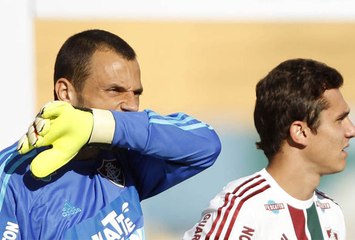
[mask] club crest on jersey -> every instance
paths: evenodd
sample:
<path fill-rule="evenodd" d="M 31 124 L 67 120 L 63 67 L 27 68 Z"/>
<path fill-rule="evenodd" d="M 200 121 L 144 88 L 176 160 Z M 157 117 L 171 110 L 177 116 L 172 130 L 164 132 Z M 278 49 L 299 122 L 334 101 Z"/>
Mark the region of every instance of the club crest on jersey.
<path fill-rule="evenodd" d="M 108 179 L 116 185 L 122 187 L 126 186 L 125 185 L 125 181 L 124 174 L 122 168 L 119 163 L 116 159 L 112 159 L 108 160 L 104 159 L 101 165 L 97 170 L 101 175 Z"/>
<path fill-rule="evenodd" d="M 330 240 L 338 240 L 339 238 L 338 239 L 338 234 L 334 231 L 331 229 L 327 229 L 327 234 Z"/>
<path fill-rule="evenodd" d="M 267 204 L 264 204 L 265 210 L 270 211 L 276 214 L 278 214 L 280 210 L 283 210 L 285 208 L 283 203 L 276 203 L 275 201 L 271 200 L 269 200 Z"/>

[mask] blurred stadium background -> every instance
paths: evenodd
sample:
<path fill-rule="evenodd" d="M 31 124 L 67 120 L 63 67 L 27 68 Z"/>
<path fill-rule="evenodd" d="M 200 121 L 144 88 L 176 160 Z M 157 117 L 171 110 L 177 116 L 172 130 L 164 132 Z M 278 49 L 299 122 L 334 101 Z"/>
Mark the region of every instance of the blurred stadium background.
<path fill-rule="evenodd" d="M 0 46 L 1 86 L 0 102 L 2 111 L 0 130 L 0 148 L 4 148 L 18 139 L 26 130 L 34 115 L 44 103 L 52 100 L 52 77 L 54 60 L 61 45 L 71 34 L 87 29 L 98 28 L 108 30 L 124 38 L 136 50 L 141 68 L 144 91 L 141 101 L 141 109 L 149 108 L 164 114 L 180 111 L 184 111 L 214 126 L 221 138 L 223 150 L 215 165 L 201 174 L 143 203 L 148 239 L 180 239 L 185 231 L 199 220 L 200 214 L 214 195 L 218 193 L 227 182 L 258 170 L 266 165 L 265 157 L 254 147 L 258 138 L 253 126 L 252 114 L 255 100 L 254 88 L 257 81 L 280 62 L 290 58 L 313 58 L 338 69 L 346 79 L 342 91 L 351 107 L 355 108 L 355 3 L 349 0 L 304 0 L 300 1 L 282 0 L 246 0 L 242 1 L 182 0 L 153 1 L 135 0 L 130 1 L 116 0 L 0 0 L 0 23 L 1 31 Z M 355 179 L 355 148 L 353 140 L 346 170 L 338 174 L 324 177 L 319 188 L 338 201 L 344 210 L 348 229 L 348 239 L 355 239 L 355 211 L 351 200 L 355 195 L 355 189 L 352 184 Z M 351 117 L 355 121 L 354 109 Z"/>

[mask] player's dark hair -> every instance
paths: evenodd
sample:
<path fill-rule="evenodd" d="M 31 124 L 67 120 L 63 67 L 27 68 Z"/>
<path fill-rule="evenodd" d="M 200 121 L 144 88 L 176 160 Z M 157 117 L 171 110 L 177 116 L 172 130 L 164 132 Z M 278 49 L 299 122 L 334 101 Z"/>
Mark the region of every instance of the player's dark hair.
<path fill-rule="evenodd" d="M 106 50 L 106 49 L 114 51 L 119 54 L 124 58 L 128 60 L 134 60 L 136 57 L 136 53 L 132 47 L 120 37 L 107 31 L 96 29 L 91 30 L 87 30 L 76 34 L 68 38 L 59 51 L 56 58 L 54 70 L 54 85 L 58 79 L 65 78 L 69 80 L 77 91 L 81 91 L 85 81 L 90 73 L 90 68 L 91 58 L 95 51 L 101 49 Z M 58 99 L 55 92 L 54 96 L 56 100 Z"/>
<path fill-rule="evenodd" d="M 289 139 L 289 129 L 292 123 L 297 120 L 301 121 L 305 121 L 312 132 L 316 133 L 320 123 L 319 118 L 320 112 L 328 108 L 328 104 L 323 95 L 326 90 L 342 87 L 343 79 L 340 73 L 336 70 L 320 62 L 309 59 L 292 59 L 281 63 L 269 73 L 267 76 L 260 80 L 256 86 L 256 102 L 254 112 L 254 123 L 261 140 L 256 143 L 258 149 L 263 150 L 268 159 L 271 159 L 280 149 L 283 140 Z"/>

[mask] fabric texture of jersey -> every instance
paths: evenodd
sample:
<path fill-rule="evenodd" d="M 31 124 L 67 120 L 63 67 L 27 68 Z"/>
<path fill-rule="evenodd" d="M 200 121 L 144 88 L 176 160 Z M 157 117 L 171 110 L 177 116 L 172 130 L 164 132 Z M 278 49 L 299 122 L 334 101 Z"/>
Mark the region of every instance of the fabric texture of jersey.
<path fill-rule="evenodd" d="M 0 152 L 0 236 L 4 239 L 90 239 L 94 240 L 115 239 L 144 239 L 144 225 L 140 201 L 155 195 L 202 171 L 213 164 L 220 151 L 220 141 L 214 130 L 209 126 L 187 115 L 179 113 L 167 116 L 161 116 L 149 110 L 131 113 L 112 112 L 116 122 L 116 128 L 112 146 L 101 147 L 96 158 L 73 160 L 50 176 L 43 179 L 35 179 L 29 169 L 30 162 L 42 149 L 35 149 L 25 155 L 19 155 L 16 150 L 16 143 Z"/>
<path fill-rule="evenodd" d="M 316 191 L 311 199 L 305 201 L 297 200 L 285 192 L 268 173 L 265 169 L 261 171 L 249 176 L 231 182 L 211 201 L 209 206 L 202 214 L 201 220 L 191 229 L 186 232 L 183 237 L 184 240 L 213 239 L 241 239 L 250 240 L 254 239 L 263 240 L 317 240 L 321 239 L 344 240 L 346 239 L 344 216 L 339 206 L 331 199 L 321 192 Z"/>

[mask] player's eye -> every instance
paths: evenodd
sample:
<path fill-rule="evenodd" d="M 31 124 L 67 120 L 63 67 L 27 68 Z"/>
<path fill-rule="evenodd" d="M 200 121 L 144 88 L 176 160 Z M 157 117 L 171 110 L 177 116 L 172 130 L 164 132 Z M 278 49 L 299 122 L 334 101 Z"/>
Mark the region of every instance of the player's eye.
<path fill-rule="evenodd" d="M 113 92 L 118 92 L 119 93 L 124 92 L 127 90 L 121 87 L 112 87 L 108 89 L 108 91 Z"/>

